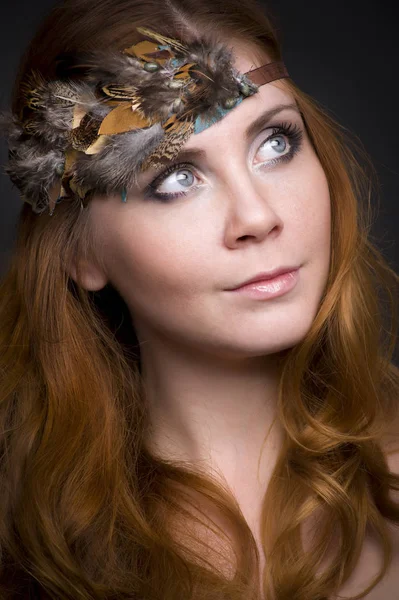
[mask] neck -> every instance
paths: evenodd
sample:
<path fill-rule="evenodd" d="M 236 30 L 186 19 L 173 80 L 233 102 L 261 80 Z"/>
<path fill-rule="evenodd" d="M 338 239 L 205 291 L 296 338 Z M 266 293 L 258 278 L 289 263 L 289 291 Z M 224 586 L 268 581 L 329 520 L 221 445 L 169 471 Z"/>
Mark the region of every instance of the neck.
<path fill-rule="evenodd" d="M 200 461 L 222 472 L 231 485 L 245 477 L 253 479 L 259 467 L 258 479 L 263 483 L 270 474 L 282 442 L 282 433 L 276 418 L 276 407 L 280 369 L 277 355 L 227 360 L 173 345 L 169 339 L 166 344 L 152 336 L 141 348 L 142 369 L 144 388 L 148 405 L 151 424 L 148 441 L 149 448 L 159 456 L 170 459 L 179 459 L 196 463 Z"/>

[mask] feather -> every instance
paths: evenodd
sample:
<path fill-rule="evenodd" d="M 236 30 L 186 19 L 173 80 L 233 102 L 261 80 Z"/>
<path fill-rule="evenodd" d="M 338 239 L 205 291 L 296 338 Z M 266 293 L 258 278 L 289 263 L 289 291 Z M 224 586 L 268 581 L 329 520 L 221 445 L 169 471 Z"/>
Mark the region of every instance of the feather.
<path fill-rule="evenodd" d="M 102 150 L 108 142 L 108 136 L 106 135 L 101 135 L 97 137 L 97 139 L 85 150 L 85 154 L 88 155 L 96 154 Z"/>
<path fill-rule="evenodd" d="M 169 58 L 173 56 L 171 49 L 159 50 L 159 46 L 153 42 L 146 41 L 142 41 L 124 50 L 123 53 L 129 55 L 134 56 L 143 61 L 148 61 L 153 60 L 156 58 L 161 58 L 161 63 L 169 57 Z M 165 57 L 163 61 L 161 57 Z"/>
<path fill-rule="evenodd" d="M 98 132 L 100 134 L 116 134 L 151 126 L 152 122 L 137 111 L 133 111 L 131 105 L 127 104 L 128 105 L 120 105 L 107 115 L 108 116 L 104 119 Z"/>
<path fill-rule="evenodd" d="M 106 95 L 113 99 L 121 101 L 130 100 L 134 97 L 137 90 L 134 86 L 113 84 L 111 84 L 102 86 L 101 91 Z"/>
<path fill-rule="evenodd" d="M 59 179 L 59 173 L 63 169 L 64 161 L 64 155 L 62 151 L 51 149 L 44 149 L 42 145 L 37 139 L 32 138 L 16 145 L 9 155 L 9 160 L 5 167 L 5 171 L 9 175 L 12 182 L 21 192 L 25 200 L 31 204 L 34 212 L 41 212 L 47 206 L 49 198 L 48 191 L 56 184 Z"/>
<path fill-rule="evenodd" d="M 192 121 L 177 121 L 175 116 L 172 116 L 165 125 L 165 137 L 158 145 L 148 157 L 142 166 L 143 170 L 150 168 L 158 168 L 163 165 L 165 161 L 169 161 L 173 160 L 180 150 L 182 146 L 194 131 L 194 125 Z"/>
<path fill-rule="evenodd" d="M 73 129 L 77 128 L 80 124 L 83 118 L 87 113 L 87 109 L 79 104 L 76 104 L 73 111 L 72 128 Z"/>
<path fill-rule="evenodd" d="M 81 120 L 79 126 L 69 131 L 69 140 L 72 147 L 77 150 L 84 151 L 94 143 L 98 136 L 98 130 L 102 122 L 94 118 L 88 113 L 86 113 Z"/>
<path fill-rule="evenodd" d="M 156 41 L 160 44 L 170 46 L 174 50 L 183 54 L 187 54 L 187 47 L 178 40 L 167 37 L 152 31 L 150 29 L 143 27 L 137 27 L 137 31 L 147 37 Z"/>
<path fill-rule="evenodd" d="M 74 70 L 75 78 L 47 82 L 40 73 L 33 70 L 21 85 L 21 109 L 19 115 L 0 115 L 0 129 L 7 138 L 9 146 L 9 160 L 6 171 L 24 199 L 32 205 L 34 212 L 40 213 L 49 206 L 51 215 L 59 196 L 78 197 L 85 202 L 90 191 L 108 195 L 137 184 L 139 173 L 148 168 L 156 169 L 175 158 L 183 145 L 191 135 L 205 129 L 222 118 L 244 98 L 258 92 L 258 86 L 233 67 L 232 52 L 218 40 L 216 33 L 185 45 L 178 40 L 164 36 L 140 26 L 138 32 L 148 38 L 120 52 L 99 49 L 74 58 L 70 73 Z"/>
<path fill-rule="evenodd" d="M 25 80 L 21 82 L 20 89 L 22 107 L 22 111 L 27 110 L 36 110 L 43 106 L 44 98 L 46 94 L 46 81 L 42 75 L 38 71 L 32 70 L 28 75 Z"/>
<path fill-rule="evenodd" d="M 137 179 L 141 171 L 141 166 L 145 159 L 161 142 L 165 134 L 161 125 L 157 123 L 151 127 L 111 136 L 102 136 L 107 138 L 102 151 L 93 155 L 81 155 L 74 166 L 75 179 L 78 183 L 92 188 L 101 194 L 110 194 L 125 187 L 129 188 L 133 185 L 137 185 Z"/>

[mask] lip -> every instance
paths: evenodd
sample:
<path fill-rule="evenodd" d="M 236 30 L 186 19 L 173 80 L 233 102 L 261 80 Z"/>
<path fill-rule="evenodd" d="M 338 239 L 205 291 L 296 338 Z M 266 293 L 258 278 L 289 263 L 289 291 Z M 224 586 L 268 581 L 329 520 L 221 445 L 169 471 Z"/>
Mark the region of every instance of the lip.
<path fill-rule="evenodd" d="M 235 296 L 247 297 L 253 300 L 263 301 L 285 295 L 297 285 L 300 274 L 300 269 L 297 268 L 289 272 L 285 272 L 278 274 L 271 278 L 260 280 L 252 281 L 229 291 L 229 293 Z"/>
<path fill-rule="evenodd" d="M 277 278 L 278 276 L 296 271 L 301 267 L 297 266 L 285 266 L 266 272 L 262 272 L 233 288 L 230 288 L 226 291 L 231 291 L 238 290 L 250 284 L 262 281 L 268 281 Z"/>

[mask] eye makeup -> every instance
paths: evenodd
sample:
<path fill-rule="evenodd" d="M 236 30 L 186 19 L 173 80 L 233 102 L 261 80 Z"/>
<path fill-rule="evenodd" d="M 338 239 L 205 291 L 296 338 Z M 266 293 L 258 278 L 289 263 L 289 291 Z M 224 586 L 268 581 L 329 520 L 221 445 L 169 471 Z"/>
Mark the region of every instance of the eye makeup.
<path fill-rule="evenodd" d="M 273 132 L 260 144 L 259 149 L 265 144 L 271 140 L 283 136 L 288 139 L 290 148 L 287 153 L 267 161 L 256 169 L 269 168 L 278 163 L 288 163 L 300 150 L 302 145 L 303 135 L 303 130 L 298 124 L 284 122 L 268 128 Z M 163 202 L 167 203 L 177 198 L 191 194 L 201 187 L 201 185 L 193 185 L 189 190 L 170 193 L 161 193 L 157 191 L 158 187 L 173 173 L 180 171 L 192 172 L 194 164 L 187 162 L 182 162 L 170 165 L 147 186 L 142 193 L 144 200 Z"/>

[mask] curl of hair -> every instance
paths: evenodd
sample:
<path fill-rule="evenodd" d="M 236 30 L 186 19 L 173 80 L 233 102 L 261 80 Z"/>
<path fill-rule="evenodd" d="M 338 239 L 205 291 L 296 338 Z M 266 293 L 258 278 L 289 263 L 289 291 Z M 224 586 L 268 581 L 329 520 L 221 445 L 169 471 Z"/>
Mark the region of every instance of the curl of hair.
<path fill-rule="evenodd" d="M 352 573 L 367 533 L 378 537 L 385 561 L 380 573 L 357 598 L 362 597 L 384 576 L 393 554 L 387 523 L 399 524 L 399 507 L 389 493 L 399 489 L 399 477 L 389 470 L 384 443 L 393 423 L 397 423 L 399 371 L 392 361 L 397 332 L 397 276 L 369 238 L 372 219 L 371 197 L 376 174 L 361 144 L 331 117 L 326 110 L 288 79 L 285 84 L 298 103 L 311 141 L 327 177 L 331 199 L 332 233 L 331 264 L 327 285 L 312 327 L 303 341 L 284 353 L 277 412 L 287 434 L 263 501 L 262 542 L 267 564 L 261 578 L 258 574 L 259 557 L 254 538 L 230 490 L 201 469 L 184 462 L 162 460 L 146 450 L 144 442 L 148 426 L 147 408 L 142 386 L 138 346 L 125 303 L 111 286 L 95 293 L 86 292 L 69 277 L 68 266 L 78 257 L 90 256 L 94 243 L 87 212 L 77 203 L 61 203 L 52 217 L 35 215 L 27 204 L 21 209 L 15 253 L 0 286 L 0 564 L 0 596 L 8 599 L 35 587 L 45 597 L 67 600 L 140 599 L 257 600 L 261 586 L 266 600 L 324 600 L 337 591 Z M 121 48 L 134 43 L 135 26 L 149 26 L 165 35 L 183 39 L 210 29 L 229 39 L 246 40 L 274 60 L 281 59 L 280 43 L 271 19 L 253 0 L 66 0 L 50 12 L 23 57 L 14 90 L 13 111 L 18 115 L 21 79 L 32 68 L 51 78 L 61 57 L 94 47 Z M 320 515 L 310 551 L 305 552 L 300 532 L 314 515 Z M 230 536 L 196 504 L 193 492 L 227 522 Z M 202 527 L 215 533 L 219 542 L 212 547 L 199 536 Z M 335 554 L 321 571 L 322 556 L 335 548 Z"/>

